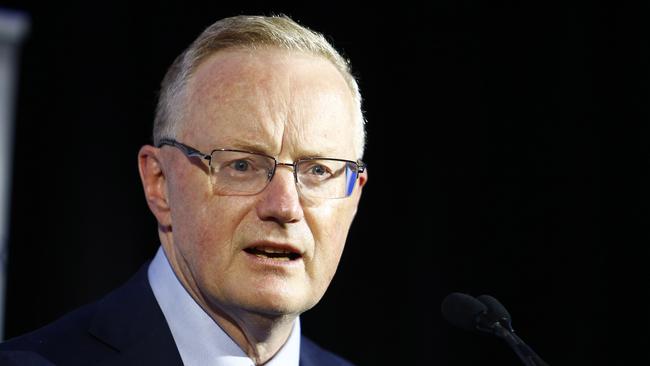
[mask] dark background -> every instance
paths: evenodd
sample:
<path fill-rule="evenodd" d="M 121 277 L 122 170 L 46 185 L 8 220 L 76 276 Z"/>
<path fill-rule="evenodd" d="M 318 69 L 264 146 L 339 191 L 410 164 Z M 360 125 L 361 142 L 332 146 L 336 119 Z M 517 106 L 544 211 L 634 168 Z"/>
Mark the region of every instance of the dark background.
<path fill-rule="evenodd" d="M 615 7 L 604 3 L 540 5 L 510 1 L 438 1 L 428 5 L 399 4 L 355 6 L 351 2 L 292 5 L 162 2 L 150 7 L 124 2 L 88 2 L 76 5 L 42 5 L 18 0 L 4 5 L 30 12 L 33 27 L 23 48 L 18 100 L 11 220 L 6 336 L 10 338 L 43 325 L 80 305 L 97 299 L 129 278 L 154 253 L 158 245 L 155 221 L 145 204 L 137 172 L 136 155 L 140 146 L 149 142 L 158 85 L 171 61 L 210 23 L 227 15 L 284 13 L 325 35 L 351 59 L 364 96 L 367 120 L 369 181 L 337 276 L 320 306 L 303 315 L 303 333 L 360 365 L 516 365 L 519 361 L 499 340 L 454 329 L 440 317 L 440 302 L 452 291 L 496 295 L 509 309 L 519 334 L 551 365 L 648 364 L 650 291 L 646 283 L 648 258 L 648 217 L 650 21 L 648 6 L 619 2 Z"/>

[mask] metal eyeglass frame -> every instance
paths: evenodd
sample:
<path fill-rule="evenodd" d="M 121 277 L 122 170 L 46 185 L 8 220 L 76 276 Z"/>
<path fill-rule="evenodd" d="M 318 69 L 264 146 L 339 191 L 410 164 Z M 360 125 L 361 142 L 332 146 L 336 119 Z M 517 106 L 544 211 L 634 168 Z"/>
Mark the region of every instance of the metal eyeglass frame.
<path fill-rule="evenodd" d="M 187 157 L 197 157 L 208 161 L 208 164 L 211 169 L 212 154 L 217 151 L 236 152 L 247 153 L 265 157 L 272 159 L 275 164 L 273 168 L 269 173 L 267 182 L 271 181 L 278 166 L 286 166 L 292 168 L 295 183 L 298 183 L 297 171 L 296 167 L 300 162 L 318 160 L 328 160 L 344 162 L 353 164 L 357 167 L 356 171 L 357 175 L 355 179 L 359 179 L 359 174 L 364 172 L 366 168 L 366 164 L 360 160 L 355 161 L 344 159 L 321 157 L 312 157 L 302 158 L 290 163 L 284 163 L 280 162 L 274 157 L 261 153 L 244 150 L 232 149 L 214 149 L 208 154 L 202 152 L 195 148 L 170 138 L 162 138 L 156 146 L 157 148 L 161 148 L 163 146 L 172 146 L 177 148 L 184 152 Z M 348 195 L 342 198 L 349 197 Z"/>

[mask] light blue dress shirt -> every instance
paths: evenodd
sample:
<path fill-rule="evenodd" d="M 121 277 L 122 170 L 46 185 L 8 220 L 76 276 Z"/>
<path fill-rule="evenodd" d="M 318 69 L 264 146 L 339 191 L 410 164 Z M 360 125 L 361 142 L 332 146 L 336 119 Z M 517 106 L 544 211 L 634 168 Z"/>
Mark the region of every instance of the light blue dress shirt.
<path fill-rule="evenodd" d="M 245 353 L 194 300 L 184 288 L 173 271 L 161 246 L 148 269 L 148 278 L 157 301 L 166 319 L 183 362 L 185 366 L 255 366 L 254 362 Z M 265 366 L 299 366 L 300 338 L 300 323 L 297 317 L 287 342 Z"/>

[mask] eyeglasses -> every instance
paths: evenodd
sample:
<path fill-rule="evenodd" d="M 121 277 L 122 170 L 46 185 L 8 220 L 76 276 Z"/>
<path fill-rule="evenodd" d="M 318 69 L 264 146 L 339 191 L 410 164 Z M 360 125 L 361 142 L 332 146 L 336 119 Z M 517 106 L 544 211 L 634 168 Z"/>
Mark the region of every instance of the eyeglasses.
<path fill-rule="evenodd" d="M 352 193 L 360 172 L 364 172 L 366 165 L 361 160 L 353 161 L 341 159 L 315 157 L 303 158 L 291 163 L 280 163 L 273 157 L 264 154 L 247 151 L 228 149 L 214 149 L 210 154 L 206 154 L 194 148 L 172 139 L 161 139 L 157 147 L 170 146 L 178 148 L 188 157 L 197 157 L 208 161 L 211 179 L 214 188 L 217 193 L 223 195 L 253 195 L 263 191 L 272 179 L 278 166 L 292 167 L 295 182 L 300 193 L 306 197 L 331 199 L 349 197 Z"/>

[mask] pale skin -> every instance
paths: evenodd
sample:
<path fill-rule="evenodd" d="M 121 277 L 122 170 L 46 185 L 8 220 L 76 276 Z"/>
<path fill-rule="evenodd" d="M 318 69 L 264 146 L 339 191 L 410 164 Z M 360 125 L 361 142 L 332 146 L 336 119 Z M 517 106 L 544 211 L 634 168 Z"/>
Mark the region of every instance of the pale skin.
<path fill-rule="evenodd" d="M 334 276 L 368 173 L 362 173 L 351 196 L 343 199 L 307 199 L 298 192 L 291 168 L 280 167 L 267 187 L 259 194 L 243 196 L 218 195 L 213 191 L 206 164 L 172 147 L 157 148 L 147 145 L 139 151 L 139 168 L 148 205 L 157 219 L 161 244 L 178 278 L 194 299 L 259 366 L 265 363 L 283 346 L 291 332 L 296 317 L 317 304 Z M 232 148 L 261 152 L 275 157 L 281 162 L 292 162 L 299 158 L 316 156 L 357 160 L 360 147 L 355 145 L 353 137 L 359 127 L 352 94 L 339 71 L 327 60 L 313 55 L 269 48 L 254 50 L 225 50 L 212 55 L 198 67 L 187 86 L 185 114 L 175 139 L 208 153 L 215 148 Z M 288 250 L 300 254 L 300 258 L 289 261 L 254 256 L 244 251 L 252 246 Z"/>

